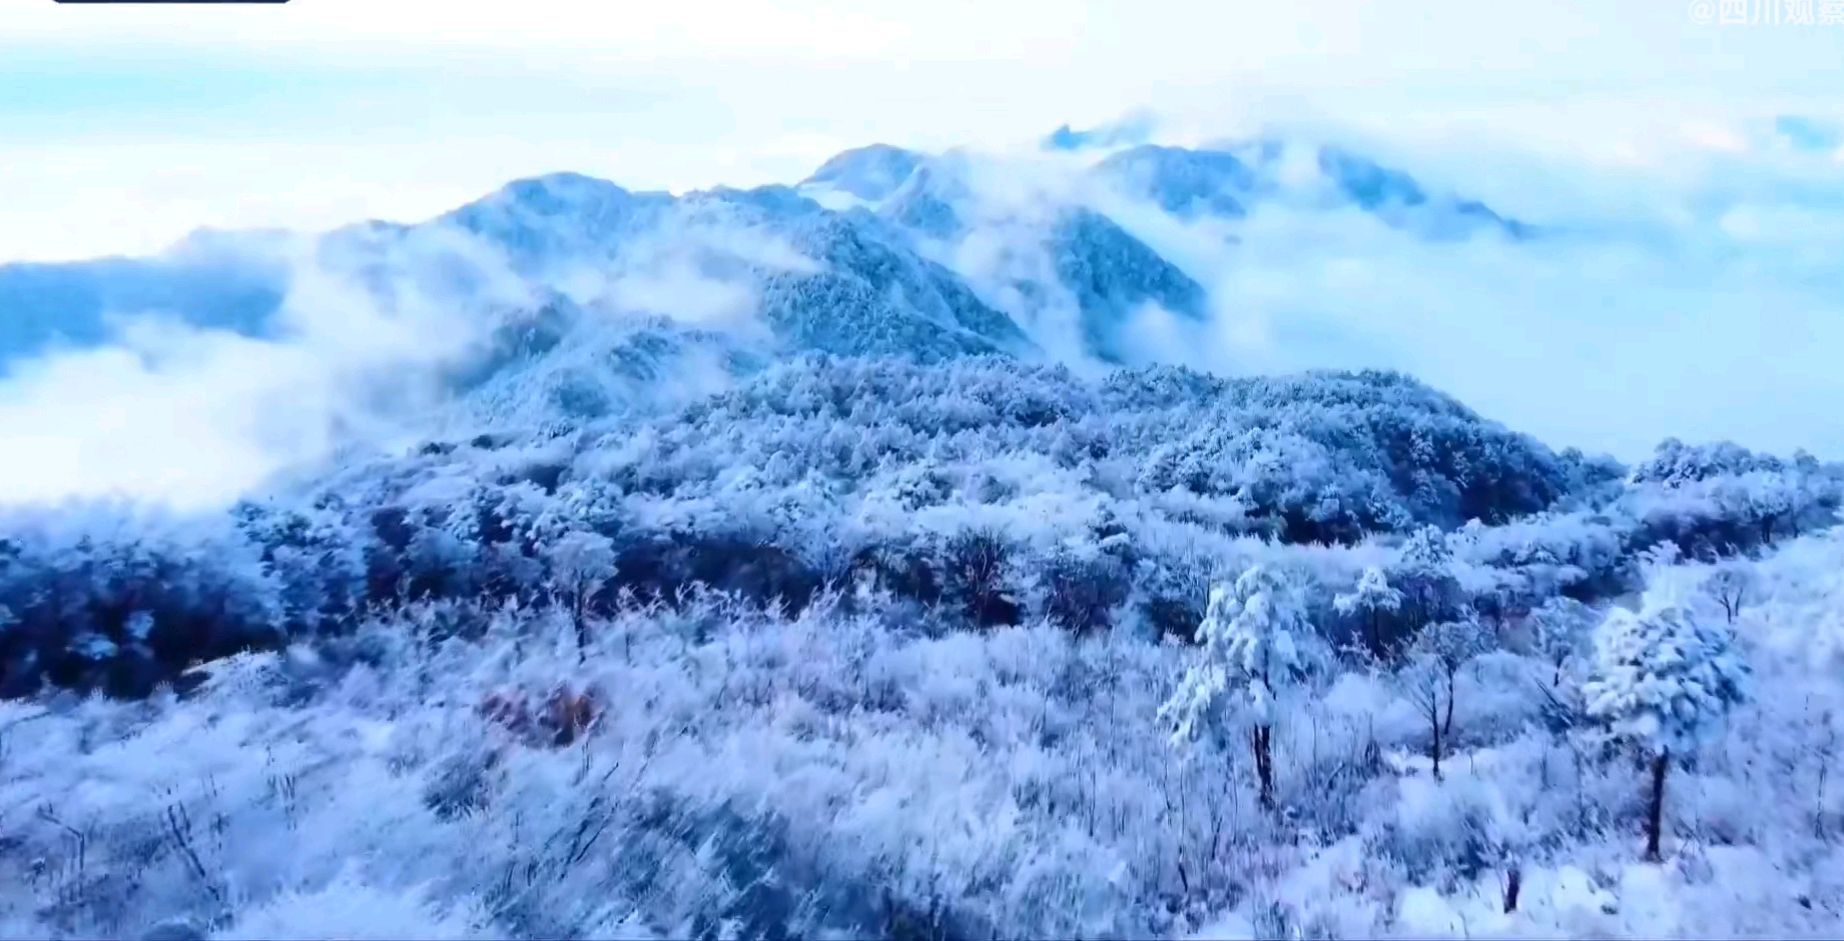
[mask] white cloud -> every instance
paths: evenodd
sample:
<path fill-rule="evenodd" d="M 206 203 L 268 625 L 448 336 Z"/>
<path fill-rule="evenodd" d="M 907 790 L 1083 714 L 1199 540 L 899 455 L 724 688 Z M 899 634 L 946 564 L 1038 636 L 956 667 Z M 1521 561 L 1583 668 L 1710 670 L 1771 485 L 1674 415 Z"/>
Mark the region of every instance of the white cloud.
<path fill-rule="evenodd" d="M 1008 280 L 1042 271 L 1044 204 L 1075 198 L 1100 208 L 1209 288 L 1212 319 L 1202 326 L 1150 309 L 1136 319 L 1133 347 L 1144 358 L 1235 374 L 1322 368 L 1392 368 L 1415 374 L 1489 416 L 1554 444 L 1638 458 L 1664 437 L 1725 438 L 1784 453 L 1800 447 L 1844 458 L 1844 419 L 1828 403 L 1844 400 L 1844 372 L 1835 367 L 1844 345 L 1844 277 L 1833 261 L 1844 252 L 1844 181 L 1813 177 L 1814 155 L 1787 155 L 1753 136 L 1754 120 L 1715 124 L 1725 145 L 1713 148 L 1694 128 L 1650 148 L 1683 172 L 1664 176 L 1500 142 L 1407 138 L 1377 149 L 1437 190 L 1448 188 L 1439 171 L 1476 153 L 1473 179 L 1494 178 L 1488 200 L 1529 190 L 1494 207 L 1554 228 L 1531 243 L 1481 236 L 1465 242 L 1432 241 L 1390 227 L 1357 208 L 1327 209 L 1313 198 L 1324 182 L 1303 177 L 1284 184 L 1298 193 L 1259 203 L 1246 221 L 1177 221 L 1145 203 L 1084 184 L 1076 162 L 1048 155 L 968 155 L 987 216 L 1011 221 L 978 229 L 946 257 L 1004 307 L 1026 308 L 1001 287 Z M 1054 293 L 1028 324 L 1053 355 L 1075 356 L 1074 311 L 1059 309 Z M 1331 138 L 1372 142 L 1364 132 L 1326 126 Z"/>
<path fill-rule="evenodd" d="M 586 347 L 558 358 L 562 365 L 596 370 L 602 343 L 631 329 L 637 314 L 764 340 L 767 334 L 755 320 L 763 274 L 818 271 L 820 266 L 785 240 L 742 220 L 725 204 L 683 204 L 647 230 L 632 234 L 612 257 L 596 256 L 592 245 L 527 278 L 515 274 L 501 252 L 464 231 L 431 224 L 400 233 L 281 238 L 274 247 L 288 271 L 288 289 L 271 336 L 251 337 L 123 311 L 108 312 L 122 329 L 107 347 L 58 350 L 14 366 L 0 382 L 0 449 L 31 458 L 0 463 L 0 504 L 123 495 L 185 508 L 210 507 L 259 490 L 278 475 L 307 469 L 347 447 L 408 447 L 437 427 L 469 430 L 478 416 L 454 406 L 449 368 L 470 362 L 503 317 L 532 311 L 556 290 L 582 305 L 590 321 L 572 338 Z M 721 385 L 722 365 L 693 357 L 649 395 L 663 401 Z"/>
<path fill-rule="evenodd" d="M 18 365 L 0 385 L 0 442 L 19 459 L 0 462 L 0 493 L 9 502 L 131 495 L 183 507 L 210 506 L 248 492 L 274 474 L 321 460 L 343 443 L 404 440 L 403 418 L 423 412 L 439 399 L 436 370 L 467 352 L 492 324 L 483 311 L 524 300 L 524 291 L 492 256 L 459 235 L 432 229 L 384 251 L 396 277 L 381 291 L 360 288 L 355 273 L 314 257 L 312 246 L 297 242 L 287 248 L 291 284 L 275 338 L 256 338 L 147 318 L 131 319 L 116 345 L 61 351 Z M 446 280 L 461 259 L 476 273 L 460 298 Z"/>

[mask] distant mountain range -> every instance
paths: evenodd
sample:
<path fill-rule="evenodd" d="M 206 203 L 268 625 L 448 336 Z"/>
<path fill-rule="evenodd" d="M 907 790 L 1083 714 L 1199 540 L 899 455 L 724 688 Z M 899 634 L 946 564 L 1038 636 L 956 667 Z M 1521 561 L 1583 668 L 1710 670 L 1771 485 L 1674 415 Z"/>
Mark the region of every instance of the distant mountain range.
<path fill-rule="evenodd" d="M 475 298 L 472 287 L 509 279 L 523 285 L 526 303 L 480 303 L 487 341 L 477 360 L 456 371 L 457 381 L 496 415 L 549 409 L 596 414 L 635 394 L 636 381 L 678 355 L 743 371 L 777 353 L 896 354 L 928 361 L 971 354 L 1066 355 L 1070 342 L 1046 342 L 1053 327 L 1065 330 L 1083 354 L 1105 363 L 1132 363 L 1135 317 L 1150 306 L 1192 323 L 1208 319 L 1212 300 L 1201 282 L 1096 205 L 1077 199 L 1022 207 L 990 201 L 980 186 L 987 158 L 958 151 L 932 155 L 879 144 L 838 153 L 797 185 L 688 193 L 637 192 L 582 174 L 561 173 L 515 181 L 480 199 L 420 224 L 361 223 L 315 236 L 260 232 L 202 233 L 155 257 L 0 265 L 0 374 L 47 349 L 105 344 L 123 319 L 148 314 L 258 337 L 287 333 L 290 291 L 303 263 L 358 285 L 388 308 L 409 263 L 456 298 Z M 1266 204 L 1369 213 L 1389 226 L 1426 239 L 1534 238 L 1537 230 L 1475 201 L 1444 193 L 1349 150 L 1262 140 L 1202 149 L 1131 143 L 1145 136 L 1128 127 L 1093 133 L 1061 129 L 1044 143 L 1048 151 L 1098 150 L 1079 180 L 1190 222 L 1209 218 L 1231 227 Z M 974 270 L 959 250 L 1000 229 L 1015 257 L 991 270 Z M 1309 154 L 1317 177 L 1303 187 L 1282 163 Z M 715 314 L 687 297 L 708 295 L 736 310 Z"/>

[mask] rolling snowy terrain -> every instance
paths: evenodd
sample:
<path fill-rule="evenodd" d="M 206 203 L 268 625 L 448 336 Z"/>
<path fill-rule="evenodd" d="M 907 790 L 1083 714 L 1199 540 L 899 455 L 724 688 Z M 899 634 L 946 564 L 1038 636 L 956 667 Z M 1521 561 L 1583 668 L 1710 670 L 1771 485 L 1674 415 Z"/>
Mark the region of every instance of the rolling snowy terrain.
<path fill-rule="evenodd" d="M 665 194 L 566 172 L 521 180 L 424 223 L 361 222 L 325 233 L 201 232 L 159 256 L 0 267 L 0 528 L 0 937 L 524 937 L 753 938 L 1838 936 L 1844 925 L 1844 560 L 1844 466 L 1807 453 L 1679 441 L 1672 426 L 1619 460 L 1549 440 L 1581 407 L 1693 385 L 1697 365 L 1556 372 L 1554 331 L 1632 344 L 1585 302 L 1509 341 L 1441 373 L 1477 392 L 1531 380 L 1557 386 L 1540 436 L 1429 377 L 1354 366 L 1424 330 L 1431 363 L 1472 342 L 1464 298 L 1409 324 L 1316 319 L 1286 292 L 1341 294 L 1369 283 L 1346 249 L 1354 238 L 1469 285 L 1509 269 L 1594 280 L 1572 253 L 1617 243 L 1636 280 L 1669 251 L 1704 257 L 1645 229 L 1525 217 L 1338 144 L 1265 137 L 1184 147 L 1064 128 L 1023 156 L 869 146 L 840 154 L 794 185 Z M 1787 290 L 1828 297 L 1827 259 L 1784 259 Z M 1800 307 L 1816 349 L 1844 329 Z"/>

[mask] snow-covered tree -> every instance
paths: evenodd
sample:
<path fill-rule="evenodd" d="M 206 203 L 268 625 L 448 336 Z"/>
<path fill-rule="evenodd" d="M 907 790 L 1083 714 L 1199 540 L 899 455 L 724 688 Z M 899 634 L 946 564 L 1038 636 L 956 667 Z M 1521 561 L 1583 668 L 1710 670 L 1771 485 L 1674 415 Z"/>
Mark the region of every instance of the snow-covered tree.
<path fill-rule="evenodd" d="M 1720 564 L 1705 582 L 1704 587 L 1709 596 L 1722 608 L 1727 623 L 1733 624 L 1739 615 L 1748 596 L 1753 581 L 1752 568 L 1732 560 Z"/>
<path fill-rule="evenodd" d="M 971 530 L 955 534 L 947 543 L 946 591 L 958 601 L 969 622 L 982 627 L 1018 623 L 1019 606 L 1010 593 L 1009 580 L 1012 574 L 1011 549 L 1001 534 L 984 530 Z"/>
<path fill-rule="evenodd" d="M 615 574 L 615 553 L 612 541 L 607 537 L 594 532 L 571 531 L 548 545 L 545 552 L 557 592 L 569 611 L 575 631 L 579 653 L 588 647 L 587 609 L 590 600 Z"/>
<path fill-rule="evenodd" d="M 1638 563 L 1642 571 L 1649 575 L 1678 565 L 1683 559 L 1682 547 L 1674 540 L 1661 540 L 1638 552 Z"/>
<path fill-rule="evenodd" d="M 1228 740 L 1235 719 L 1246 722 L 1257 773 L 1262 806 L 1273 807 L 1272 722 L 1277 698 L 1295 681 L 1302 660 L 1298 634 L 1307 628 L 1304 610 L 1293 584 L 1282 573 L 1258 564 L 1244 571 L 1233 584 L 1212 589 L 1206 615 L 1197 631 L 1199 652 L 1171 698 L 1160 709 L 1161 718 L 1174 728 L 1173 742 L 1184 743 L 1209 735 Z"/>
<path fill-rule="evenodd" d="M 1466 618 L 1427 626 L 1417 637 L 1407 653 L 1406 661 L 1398 673 L 1398 679 L 1407 698 L 1426 722 L 1430 733 L 1430 754 L 1434 777 L 1441 777 L 1441 763 L 1452 735 L 1458 676 L 1467 663 L 1490 646 L 1490 633 L 1476 619 Z"/>
<path fill-rule="evenodd" d="M 1445 533 L 1436 526 L 1424 526 L 1409 535 L 1404 541 L 1398 561 L 1392 568 L 1392 581 L 1404 594 L 1403 608 L 1412 616 L 1411 627 L 1440 620 L 1454 615 L 1459 607 L 1460 589 L 1455 574 L 1455 560 L 1453 550 Z"/>
<path fill-rule="evenodd" d="M 1390 585 L 1384 571 L 1375 565 L 1365 568 L 1352 592 L 1338 595 L 1334 598 L 1334 608 L 1340 615 L 1360 617 L 1366 627 L 1366 642 L 1371 653 L 1380 655 L 1383 651 L 1381 622 L 1384 617 L 1402 608 L 1404 597 L 1402 592 Z"/>
<path fill-rule="evenodd" d="M 1594 614 L 1588 606 L 1567 597 L 1557 596 L 1548 599 L 1528 616 L 1530 650 L 1551 667 L 1549 686 L 1553 689 L 1561 685 L 1564 673 L 1570 662 L 1586 651 L 1594 623 Z"/>
<path fill-rule="evenodd" d="M 1639 612 L 1616 608 L 1596 630 L 1594 673 L 1583 689 L 1589 715 L 1604 722 L 1615 739 L 1638 747 L 1651 763 L 1646 855 L 1658 860 L 1665 783 L 1670 761 L 1710 734 L 1724 715 L 1747 696 L 1749 669 L 1736 648 L 1729 627 L 1700 619 L 1668 592 L 1653 589 Z"/>

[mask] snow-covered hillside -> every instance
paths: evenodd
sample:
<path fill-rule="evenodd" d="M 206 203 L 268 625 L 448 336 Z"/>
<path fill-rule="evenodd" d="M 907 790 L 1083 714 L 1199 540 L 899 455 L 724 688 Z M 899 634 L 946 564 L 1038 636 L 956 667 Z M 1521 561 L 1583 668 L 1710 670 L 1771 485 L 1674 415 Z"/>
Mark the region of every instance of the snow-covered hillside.
<path fill-rule="evenodd" d="M 1380 374 L 1227 382 L 1171 369 L 1095 381 L 993 358 L 945 364 L 818 358 L 771 366 L 734 390 L 646 416 L 575 417 L 346 466 L 309 490 L 197 519 L 104 506 L 12 511 L 3 526 L 5 859 L 23 875 L 0 894 L 8 934 L 395 936 L 978 936 L 1833 933 L 1844 897 L 1833 835 L 1843 808 L 1826 784 L 1832 751 L 1839 541 L 1827 532 L 1840 494 L 1836 467 L 1670 443 L 1634 472 L 1541 447 L 1402 377 Z M 1583 698 L 1607 667 L 1591 651 L 1597 624 L 1668 602 L 1753 668 L 1753 694 L 1672 757 L 1661 864 L 1641 859 L 1646 773 Z M 1166 701 L 1187 684 L 1236 683 L 1191 646 L 1210 588 L 1260 569 L 1274 587 L 1242 609 L 1292 611 L 1284 681 L 1256 701 L 1191 697 L 1211 721 L 1176 739 Z M 1273 806 L 1262 806 L 1246 723 L 1266 726 Z"/>
<path fill-rule="evenodd" d="M 1557 236 L 1344 149 L 1260 141 L 1187 149 L 1145 144 L 1129 126 L 1102 136 L 1060 131 L 1027 174 L 968 153 L 850 150 L 795 187 L 646 194 L 574 173 L 520 180 L 428 223 L 363 223 L 320 235 L 210 234 L 155 259 L 0 268 L 0 351 L 32 382 L 69 357 L 156 378 L 207 362 L 241 375 L 326 360 L 267 392 L 328 407 L 298 414 L 190 393 L 186 409 L 226 416 L 257 452 L 305 427 L 317 445 L 253 467 L 223 498 L 182 505 L 122 498 L 0 500 L 0 935 L 10 937 L 640 937 L 755 938 L 1836 936 L 1844 925 L 1844 800 L 1832 776 L 1844 723 L 1844 465 L 1668 437 L 1634 465 L 1552 446 L 1413 376 L 1388 370 L 1200 371 L 1165 362 L 1237 301 L 1172 232 L 1245 247 L 1267 206 L 1344 218 L 1415 245 L 1521 251 Z M 121 328 L 110 317 L 152 312 L 169 322 Z M 215 360 L 173 338 L 212 338 Z"/>

